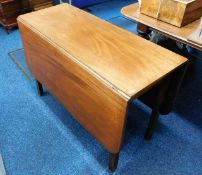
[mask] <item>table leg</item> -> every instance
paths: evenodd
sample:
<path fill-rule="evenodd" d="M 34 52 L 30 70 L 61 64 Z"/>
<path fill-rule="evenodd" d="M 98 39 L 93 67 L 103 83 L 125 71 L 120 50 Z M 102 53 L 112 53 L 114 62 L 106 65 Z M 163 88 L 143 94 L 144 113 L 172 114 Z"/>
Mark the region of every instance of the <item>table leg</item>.
<path fill-rule="evenodd" d="M 11 33 L 8 31 L 11 30 L 7 27 L 5 27 L 5 30 L 7 34 Z"/>
<path fill-rule="evenodd" d="M 110 169 L 113 173 L 117 168 L 117 167 L 119 159 L 119 153 L 113 154 L 115 153 L 109 153 L 109 171 Z"/>
<path fill-rule="evenodd" d="M 143 24 L 138 22 L 137 25 L 137 31 L 139 34 L 140 35 L 146 37 L 147 37 L 150 32 L 149 29 L 149 27 Z"/>
<path fill-rule="evenodd" d="M 150 119 L 150 121 L 147 128 L 144 138 L 147 140 L 151 139 L 152 135 L 153 135 L 155 128 L 158 122 L 159 115 L 159 111 L 161 107 L 163 101 L 165 97 L 170 80 L 170 78 L 168 78 L 161 82 L 161 83 L 158 89 L 158 94 L 156 98 L 157 98 L 156 102 L 154 103 L 156 103 L 153 109 L 152 108 L 152 113 Z"/>
<path fill-rule="evenodd" d="M 40 96 L 44 96 L 44 93 L 42 84 L 37 80 L 36 79 L 36 84 L 38 93 Z"/>
<path fill-rule="evenodd" d="M 144 137 L 146 140 L 150 140 L 154 132 L 156 126 L 158 122 L 159 115 L 159 111 L 157 109 L 153 109 L 152 112 L 150 119 L 149 125 L 148 126 Z"/>

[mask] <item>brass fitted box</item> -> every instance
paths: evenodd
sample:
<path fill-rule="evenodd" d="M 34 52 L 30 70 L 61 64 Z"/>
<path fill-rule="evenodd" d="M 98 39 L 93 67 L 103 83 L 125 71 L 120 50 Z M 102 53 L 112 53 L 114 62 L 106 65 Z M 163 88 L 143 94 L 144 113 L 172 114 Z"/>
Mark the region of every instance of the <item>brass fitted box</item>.
<path fill-rule="evenodd" d="M 202 0 L 149 0 L 151 1 L 146 0 L 142 0 L 141 2 L 140 11 L 142 13 L 168 23 L 174 25 L 178 27 L 181 27 L 194 21 L 198 19 L 202 16 Z"/>

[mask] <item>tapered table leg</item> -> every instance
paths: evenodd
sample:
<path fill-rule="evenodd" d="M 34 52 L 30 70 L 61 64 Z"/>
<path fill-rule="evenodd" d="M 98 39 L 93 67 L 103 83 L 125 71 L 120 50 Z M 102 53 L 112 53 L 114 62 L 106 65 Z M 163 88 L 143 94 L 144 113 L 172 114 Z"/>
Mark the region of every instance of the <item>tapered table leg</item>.
<path fill-rule="evenodd" d="M 156 103 L 152 110 L 152 115 L 151 113 L 150 121 L 145 134 L 144 138 L 147 140 L 151 139 L 152 136 L 154 132 L 156 126 L 158 122 L 159 116 L 159 111 L 162 104 L 164 98 L 167 91 L 168 86 L 170 81 L 170 78 L 165 79 L 167 80 L 162 81 L 158 89 L 158 93 L 157 98 L 155 103 Z"/>
<path fill-rule="evenodd" d="M 139 35 L 147 39 L 150 38 L 148 36 L 151 31 L 150 32 L 149 27 L 143 24 L 138 22 L 137 25 L 137 31 Z"/>
<path fill-rule="evenodd" d="M 5 27 L 5 30 L 7 34 L 11 33 L 8 31 L 11 30 L 7 27 Z"/>
<path fill-rule="evenodd" d="M 109 153 L 109 171 L 110 169 L 113 173 L 117 168 L 117 167 L 119 159 L 119 153 L 115 154 L 111 153 Z"/>
<path fill-rule="evenodd" d="M 159 111 L 155 109 L 153 110 L 152 111 L 152 115 L 151 113 L 150 121 L 145 134 L 144 138 L 147 140 L 151 139 L 152 136 L 154 132 L 156 126 L 158 122 L 159 115 Z"/>
<path fill-rule="evenodd" d="M 38 93 L 40 96 L 44 96 L 44 93 L 42 84 L 37 80 L 36 79 L 36 84 Z"/>

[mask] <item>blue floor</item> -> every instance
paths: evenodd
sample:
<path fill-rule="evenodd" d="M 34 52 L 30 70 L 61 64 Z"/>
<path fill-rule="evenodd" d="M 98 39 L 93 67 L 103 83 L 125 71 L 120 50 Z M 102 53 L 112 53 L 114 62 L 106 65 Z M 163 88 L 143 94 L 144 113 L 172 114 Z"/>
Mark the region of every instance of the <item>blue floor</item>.
<path fill-rule="evenodd" d="M 110 174 L 107 169 L 108 155 L 101 145 L 80 126 L 54 97 L 47 92 L 44 97 L 39 97 L 36 92 L 35 84 L 27 79 L 24 75 L 8 57 L 7 53 L 22 47 L 19 31 L 14 29 L 8 36 L 0 26 L 0 149 L 8 175 L 101 175 Z M 172 113 L 165 117 L 161 117 L 155 135 L 151 141 L 146 141 L 142 138 L 148 122 L 150 110 L 136 100 L 129 110 L 129 116 L 130 122 L 133 127 L 127 128 L 125 143 L 120 155 L 120 160 L 118 170 L 113 174 L 128 175 L 202 175 L 202 54 L 193 50 L 193 52 L 198 58 L 192 60 L 186 77 Z M 122 6 L 135 2 L 131 0 L 113 0 L 113 1 L 89 8 L 94 14 L 102 18 L 133 32 L 134 28 L 134 24 L 126 21 L 121 17 L 119 11 Z"/>

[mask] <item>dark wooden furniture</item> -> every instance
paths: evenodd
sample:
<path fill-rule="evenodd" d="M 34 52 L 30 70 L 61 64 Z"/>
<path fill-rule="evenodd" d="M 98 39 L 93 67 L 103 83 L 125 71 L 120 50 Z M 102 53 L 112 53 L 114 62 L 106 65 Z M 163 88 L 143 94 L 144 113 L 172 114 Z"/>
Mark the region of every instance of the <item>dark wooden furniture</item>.
<path fill-rule="evenodd" d="M 139 32 L 146 35 L 150 30 L 156 31 L 167 37 L 168 37 L 182 43 L 190 46 L 199 50 L 202 50 L 202 46 L 196 43 L 189 40 L 188 39 L 188 38 L 191 34 L 195 32 L 200 24 L 200 19 L 193 22 L 185 26 L 180 28 L 167 23 L 161 21 L 156 19 L 140 13 L 139 5 L 140 4 L 136 3 L 128 6 L 124 7 L 121 11 L 122 14 L 130 19 L 138 22 L 138 26 Z"/>
<path fill-rule="evenodd" d="M 0 0 L 0 24 L 4 27 L 8 34 L 11 28 L 17 27 L 17 17 L 22 14 L 32 11 L 34 11 L 53 6 L 53 1 L 51 0 Z"/>
<path fill-rule="evenodd" d="M 17 27 L 17 17 L 21 14 L 26 13 L 30 11 L 29 2 L 26 0 L 0 0 L 0 24 L 4 27 L 8 34 L 11 28 Z"/>
<path fill-rule="evenodd" d="M 51 0 L 29 0 L 30 6 L 32 11 L 36 11 L 39 10 L 53 6 L 53 1 Z"/>
<path fill-rule="evenodd" d="M 20 16 L 18 22 L 22 37 L 28 64 L 30 69 L 37 80 L 37 86 L 40 95 L 43 95 L 43 84 L 71 113 L 105 148 L 110 153 L 109 160 L 109 167 L 113 172 L 116 168 L 118 163 L 119 153 L 123 143 L 128 110 L 128 106 L 133 99 L 139 98 L 153 109 L 151 120 L 146 134 L 146 138 L 150 138 L 158 119 L 159 113 L 165 113 L 169 111 L 170 104 L 173 102 L 172 98 L 177 92 L 183 74 L 187 59 L 183 57 L 154 44 L 135 35 L 72 6 L 67 4 L 62 4 L 57 6 Z"/>
<path fill-rule="evenodd" d="M 19 0 L 0 0 L 0 24 L 5 28 L 7 32 L 9 32 L 9 28 L 10 29 L 17 26 L 17 21 L 16 19 L 19 14 L 21 14 L 21 1 Z"/>

